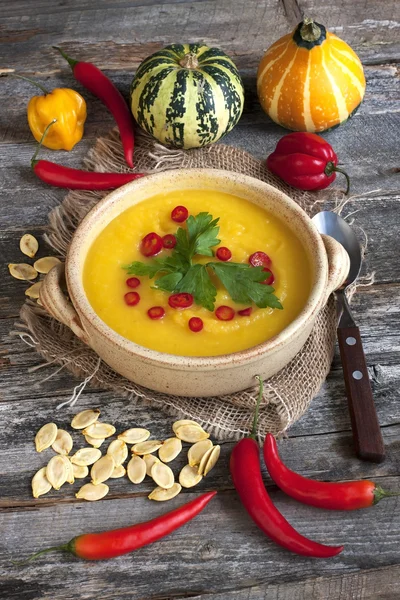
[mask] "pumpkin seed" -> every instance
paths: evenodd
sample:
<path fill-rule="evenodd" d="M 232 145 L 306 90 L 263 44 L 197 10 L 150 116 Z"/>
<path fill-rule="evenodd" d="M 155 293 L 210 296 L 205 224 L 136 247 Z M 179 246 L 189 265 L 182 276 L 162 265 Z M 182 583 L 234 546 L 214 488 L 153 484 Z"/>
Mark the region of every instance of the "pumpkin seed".
<path fill-rule="evenodd" d="M 93 465 L 91 469 L 91 473 L 92 483 L 96 485 L 105 481 L 110 477 L 113 472 L 115 467 L 115 463 L 113 458 L 110 454 L 106 454 L 101 458 Z"/>
<path fill-rule="evenodd" d="M 8 266 L 11 276 L 19 280 L 24 280 L 28 281 L 33 280 L 38 276 L 38 273 L 31 265 L 24 263 L 15 264 L 11 262 Z"/>
<path fill-rule="evenodd" d="M 173 423 L 172 428 L 175 434 L 176 434 L 176 430 L 180 427 L 184 425 L 190 425 L 198 427 L 201 429 L 202 429 L 201 425 L 196 422 L 192 420 L 182 419 L 184 420 L 179 420 Z"/>
<path fill-rule="evenodd" d="M 56 423 L 48 423 L 41 428 L 37 433 L 35 437 L 35 443 L 37 452 L 41 452 L 46 449 L 50 447 L 55 442 L 57 435 L 58 429 Z"/>
<path fill-rule="evenodd" d="M 206 432 L 198 425 L 194 426 L 194 425 L 187 424 L 181 426 L 177 428 L 175 432 L 177 437 L 182 440 L 191 443 L 195 443 L 209 438 L 210 434 Z"/>
<path fill-rule="evenodd" d="M 102 439 L 107 438 L 113 435 L 116 430 L 114 426 L 110 424 L 97 421 L 84 429 L 83 432 L 84 435 L 89 435 L 93 438 Z"/>
<path fill-rule="evenodd" d="M 204 470 L 208 460 L 213 450 L 213 448 L 211 448 L 205 452 L 202 458 L 198 467 L 198 471 L 200 475 L 203 475 L 204 474 Z"/>
<path fill-rule="evenodd" d="M 89 472 L 89 470 L 87 466 L 82 466 L 74 464 L 71 461 L 71 463 L 73 467 L 73 473 L 75 478 L 78 479 L 84 478 L 88 476 Z"/>
<path fill-rule="evenodd" d="M 216 464 L 219 458 L 221 449 L 219 445 L 218 445 L 213 448 L 207 461 L 204 468 L 203 475 L 206 476 Z"/>
<path fill-rule="evenodd" d="M 150 478 L 151 476 L 151 469 L 153 465 L 157 462 L 160 462 L 158 458 L 155 455 L 151 454 L 147 454 L 143 456 L 143 460 L 145 461 L 146 465 L 146 473 Z"/>
<path fill-rule="evenodd" d="M 46 476 L 46 467 L 43 467 L 33 476 L 32 481 L 32 489 L 33 497 L 36 498 L 47 493 L 52 489 L 52 485 L 48 480 Z"/>
<path fill-rule="evenodd" d="M 196 466 L 200 464 L 201 459 L 207 450 L 213 447 L 211 440 L 207 439 L 198 442 L 191 446 L 188 452 L 188 462 L 190 466 Z"/>
<path fill-rule="evenodd" d="M 83 499 L 89 501 L 96 501 L 101 499 L 107 495 L 109 491 L 109 487 L 104 483 L 100 483 L 96 485 L 92 483 L 87 483 L 81 487 L 79 491 L 75 494 L 76 498 Z"/>
<path fill-rule="evenodd" d="M 98 418 L 100 414 L 100 409 L 87 409 L 76 414 L 73 418 L 70 426 L 74 429 L 84 429 L 94 423 Z"/>
<path fill-rule="evenodd" d="M 39 248 L 39 244 L 37 240 L 33 235 L 29 234 L 24 234 L 21 238 L 19 244 L 20 249 L 22 253 L 31 258 L 35 256 Z"/>
<path fill-rule="evenodd" d="M 164 489 L 160 487 L 156 487 L 148 496 L 149 500 L 161 501 L 165 501 L 169 500 L 173 498 L 179 494 L 182 488 L 179 483 L 174 483 L 173 486 L 168 489 Z"/>
<path fill-rule="evenodd" d="M 112 456 L 115 462 L 115 466 L 119 466 L 123 464 L 128 456 L 128 448 L 125 442 L 121 440 L 117 439 L 117 440 L 112 441 L 107 450 L 107 454 Z"/>
<path fill-rule="evenodd" d="M 149 440 L 134 445 L 130 450 L 135 454 L 141 455 L 150 454 L 158 450 L 162 446 L 162 442 L 159 440 Z"/>
<path fill-rule="evenodd" d="M 146 464 L 144 460 L 139 456 L 133 456 L 128 463 L 127 468 L 127 473 L 128 477 L 132 483 L 136 484 L 141 483 L 144 479 L 146 475 Z"/>
<path fill-rule="evenodd" d="M 152 478 L 158 486 L 164 489 L 168 489 L 172 487 L 174 483 L 174 475 L 170 467 L 161 462 L 155 462 L 151 469 L 151 476 Z"/>
<path fill-rule="evenodd" d="M 86 447 L 78 450 L 71 458 L 71 462 L 79 466 L 88 466 L 94 464 L 98 460 L 99 460 L 102 454 L 99 449 Z"/>
<path fill-rule="evenodd" d="M 113 473 L 110 476 L 110 478 L 119 478 L 124 476 L 126 472 L 126 468 L 121 465 L 117 465 L 119 466 L 115 466 Z"/>
<path fill-rule="evenodd" d="M 39 292 L 42 285 L 42 281 L 38 281 L 31 286 L 25 290 L 25 295 L 30 298 L 33 299 L 39 299 Z"/>
<path fill-rule="evenodd" d="M 67 469 L 67 477 L 66 481 L 71 484 L 73 484 L 75 480 L 73 465 L 70 460 L 68 456 L 63 455 L 64 460 L 65 458 L 65 462 Z"/>
<path fill-rule="evenodd" d="M 173 460 L 178 456 L 182 449 L 182 443 L 180 439 L 174 437 L 166 440 L 158 451 L 159 459 L 165 463 L 171 462 Z"/>
<path fill-rule="evenodd" d="M 92 445 L 94 448 L 98 448 L 102 445 L 105 440 L 106 439 L 97 439 L 87 435 L 84 436 L 88 444 Z"/>
<path fill-rule="evenodd" d="M 202 475 L 199 474 L 197 467 L 193 467 L 188 464 L 182 469 L 179 475 L 179 482 L 181 486 L 185 488 L 189 488 L 193 487 L 199 483 L 202 479 Z"/>
<path fill-rule="evenodd" d="M 37 298 L 37 304 L 41 306 L 44 306 L 40 299 L 41 298 Z"/>
<path fill-rule="evenodd" d="M 118 439 L 123 441 L 128 444 L 135 444 L 146 441 L 150 437 L 150 433 L 147 429 L 141 428 L 131 428 L 118 435 Z"/>
<path fill-rule="evenodd" d="M 34 262 L 34 268 L 38 272 L 43 274 L 47 274 L 53 267 L 61 263 L 60 259 L 51 256 L 47 256 L 39 259 Z"/>
<path fill-rule="evenodd" d="M 59 490 L 62 485 L 67 481 L 68 473 L 68 469 L 65 458 L 64 456 L 56 455 L 51 459 L 47 465 L 46 470 L 46 476 L 49 482 L 55 490 Z"/>
<path fill-rule="evenodd" d="M 63 455 L 68 455 L 71 450 L 73 446 L 73 441 L 71 435 L 66 431 L 58 428 L 56 439 L 52 445 L 52 449 L 57 453 Z"/>

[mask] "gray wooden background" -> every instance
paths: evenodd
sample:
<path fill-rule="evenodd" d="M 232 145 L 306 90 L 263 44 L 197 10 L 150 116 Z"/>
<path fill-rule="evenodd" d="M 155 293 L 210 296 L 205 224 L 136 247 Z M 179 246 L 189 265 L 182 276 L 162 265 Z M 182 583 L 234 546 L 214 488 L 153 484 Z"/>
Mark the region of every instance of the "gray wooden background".
<path fill-rule="evenodd" d="M 9 277 L 6 264 L 19 261 L 18 239 L 28 230 L 41 239 L 48 211 L 61 201 L 65 192 L 42 185 L 28 168 L 35 145 L 26 121 L 26 104 L 35 91 L 25 82 L 2 77 L 0 83 L 0 257 L 0 333 L 3 347 L 0 356 L 0 598 L 7 600 L 73 600 L 78 599 L 127 600 L 192 598 L 214 600 L 345 600 L 353 598 L 396 600 L 400 597 L 400 500 L 392 497 L 373 508 L 348 514 L 321 511 L 297 504 L 278 491 L 265 473 L 265 481 L 275 502 L 292 524 L 309 537 L 331 544 L 345 543 L 345 551 L 336 559 L 316 560 L 294 556 L 269 542 L 244 513 L 228 475 L 228 459 L 233 444 L 224 442 L 221 460 L 201 486 L 164 505 L 148 501 L 149 482 L 137 487 L 116 479 L 106 500 L 95 504 L 78 502 L 69 487 L 34 501 L 30 491 L 30 478 L 47 459 L 34 452 L 32 443 L 35 432 L 43 423 L 55 419 L 61 427 L 69 424 L 73 410 L 55 411 L 56 404 L 68 398 L 78 381 L 62 371 L 43 383 L 53 368 L 29 371 L 41 361 L 18 339 L 9 336 L 24 298 L 24 284 Z M 352 191 L 360 197 L 348 208 L 369 239 L 366 269 L 375 272 L 375 285 L 360 289 L 353 306 L 362 331 L 374 393 L 387 450 L 387 460 L 378 466 L 354 459 L 340 363 L 336 358 L 327 382 L 305 416 L 289 430 L 289 438 L 279 444 L 283 457 L 292 468 L 307 476 L 334 481 L 355 478 L 371 478 L 387 489 L 400 489 L 400 365 L 399 104 L 400 8 L 396 0 L 191 0 L 58 0 L 1 0 L 0 5 L 0 68 L 11 68 L 24 75 L 33 76 L 49 87 L 70 86 L 82 91 L 62 59 L 50 47 L 59 44 L 72 56 L 97 63 L 126 95 L 132 76 L 141 60 L 167 43 L 201 40 L 210 45 L 218 45 L 235 59 L 246 85 L 246 107 L 239 125 L 224 141 L 241 147 L 261 158 L 266 156 L 285 132 L 270 122 L 260 109 L 255 92 L 255 72 L 263 51 L 307 14 L 314 17 L 353 46 L 365 65 L 367 90 L 364 102 L 352 122 L 326 135 L 352 178 Z M 86 563 L 61 554 L 47 555 L 33 564 L 16 568 L 10 561 L 45 547 L 59 544 L 82 532 L 122 526 L 158 515 L 208 489 L 218 489 L 219 495 L 197 519 L 165 539 L 136 553 L 103 563 Z M 171 419 L 156 410 L 135 406 L 107 392 L 86 389 L 79 402 L 79 409 L 100 406 L 104 417 L 120 428 L 140 423 L 162 439 L 170 434 Z M 114 120 L 100 102 L 83 91 L 90 108 L 83 141 L 70 153 L 43 151 L 42 156 L 76 168 L 96 138 L 111 129 Z M 183 457 L 172 464 L 183 465 Z M 41 255 L 47 254 L 42 242 Z"/>

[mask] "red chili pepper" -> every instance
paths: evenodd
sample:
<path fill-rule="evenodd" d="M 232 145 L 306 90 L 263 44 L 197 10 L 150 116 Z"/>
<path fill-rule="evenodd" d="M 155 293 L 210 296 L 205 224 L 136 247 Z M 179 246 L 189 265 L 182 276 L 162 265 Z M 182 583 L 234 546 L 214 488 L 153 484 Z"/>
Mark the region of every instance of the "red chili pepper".
<path fill-rule="evenodd" d="M 173 249 L 176 245 L 177 241 L 175 235 L 171 234 L 168 234 L 162 237 L 163 244 L 163 247 L 167 249 Z"/>
<path fill-rule="evenodd" d="M 188 293 L 176 293 L 169 296 L 168 303 L 172 308 L 179 309 L 183 309 L 188 308 L 192 305 L 194 300 L 192 295 Z"/>
<path fill-rule="evenodd" d="M 165 313 L 165 311 L 163 307 L 159 306 L 154 306 L 156 307 L 151 307 L 147 312 L 148 316 L 153 320 L 158 320 L 164 317 Z"/>
<path fill-rule="evenodd" d="M 230 260 L 232 256 L 232 255 L 231 251 L 226 247 L 219 247 L 216 252 L 216 257 L 221 261 L 225 262 Z"/>
<path fill-rule="evenodd" d="M 203 328 L 203 322 L 201 318 L 197 317 L 193 317 L 189 320 L 188 325 L 189 327 L 192 332 L 200 332 Z"/>
<path fill-rule="evenodd" d="M 136 292 L 129 292 L 124 295 L 124 297 L 125 303 L 129 306 L 134 306 L 138 304 L 140 300 L 140 295 Z"/>
<path fill-rule="evenodd" d="M 131 288 L 137 288 L 140 284 L 141 283 L 139 279 L 135 277 L 131 277 L 126 280 L 126 285 Z"/>
<path fill-rule="evenodd" d="M 40 551 L 31 556 L 25 563 L 44 553 L 58 550 L 67 552 L 85 560 L 102 560 L 112 558 L 126 554 L 160 539 L 177 529 L 192 519 L 203 510 L 212 498 L 217 494 L 216 490 L 203 494 L 192 501 L 178 508 L 152 520 L 134 525 L 130 527 L 118 529 L 100 533 L 90 533 L 77 536 L 64 545 L 50 548 Z"/>
<path fill-rule="evenodd" d="M 163 246 L 163 241 L 161 237 L 155 232 L 151 232 L 144 237 L 141 242 L 140 250 L 143 255 L 147 257 L 156 255 L 162 250 Z"/>
<path fill-rule="evenodd" d="M 249 263 L 253 266 L 255 267 L 262 266 L 266 268 L 270 266 L 272 262 L 269 256 L 265 253 L 261 251 L 258 251 L 249 256 Z"/>
<path fill-rule="evenodd" d="M 256 407 L 251 436 L 243 439 L 236 444 L 232 452 L 230 462 L 230 469 L 234 485 L 245 508 L 253 520 L 263 532 L 278 544 L 295 553 L 307 556 L 326 558 L 337 555 L 343 550 L 343 546 L 333 547 L 323 545 L 308 539 L 297 532 L 288 522 L 273 504 L 265 488 L 262 478 L 260 466 L 260 449 L 255 439 L 259 408 L 262 397 L 263 386 L 261 378 L 258 378 L 260 383 L 259 395 Z"/>
<path fill-rule="evenodd" d="M 250 316 L 252 312 L 252 307 L 248 307 L 248 308 L 237 311 L 240 316 Z"/>
<path fill-rule="evenodd" d="M 189 215 L 188 210 L 186 207 L 182 206 L 177 206 L 172 210 L 171 215 L 171 219 L 176 222 L 181 223 L 187 220 L 187 219 Z"/>
<path fill-rule="evenodd" d="M 134 132 L 133 120 L 132 115 L 125 100 L 120 92 L 105 74 L 93 64 L 86 62 L 82 62 L 72 59 L 68 56 L 58 47 L 52 46 L 65 58 L 69 64 L 76 80 L 86 87 L 89 91 L 100 99 L 110 111 L 113 115 L 118 126 L 123 147 L 126 162 L 130 168 L 133 168 Z"/>
<path fill-rule="evenodd" d="M 220 306 L 215 310 L 215 314 L 218 319 L 224 321 L 229 321 L 233 319 L 235 315 L 235 312 L 231 307 L 223 305 L 221 306 Z"/>
<path fill-rule="evenodd" d="M 382 498 L 399 495 L 398 493 L 384 491 L 380 486 L 369 480 L 352 481 L 335 483 L 331 482 L 320 482 L 306 478 L 292 471 L 282 463 L 278 453 L 277 444 L 273 436 L 268 432 L 264 446 L 264 458 L 269 474 L 278 487 L 287 494 L 300 502 L 321 508 L 336 510 L 353 510 L 372 506 L 378 503 Z"/>
<path fill-rule="evenodd" d="M 336 166 L 338 162 L 337 156 L 330 144 L 317 134 L 305 132 L 295 132 L 284 136 L 279 141 L 275 150 L 267 159 L 267 166 L 269 170 L 290 185 L 301 190 L 320 190 L 329 186 L 336 179 L 336 171 L 345 175 L 347 182 L 346 195 L 350 189 L 350 180 L 348 174 Z"/>

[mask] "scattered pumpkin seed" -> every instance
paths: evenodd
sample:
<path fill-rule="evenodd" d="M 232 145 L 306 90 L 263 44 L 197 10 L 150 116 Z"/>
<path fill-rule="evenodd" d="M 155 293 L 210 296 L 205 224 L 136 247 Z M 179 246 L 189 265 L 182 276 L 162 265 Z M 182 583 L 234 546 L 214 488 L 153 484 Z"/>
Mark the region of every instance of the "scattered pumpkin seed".
<path fill-rule="evenodd" d="M 124 466 L 122 465 L 117 465 L 119 466 L 115 466 L 113 473 L 110 476 L 110 478 L 118 478 L 122 477 L 126 474 L 126 470 Z"/>
<path fill-rule="evenodd" d="M 33 235 L 29 234 L 24 234 L 20 240 L 19 246 L 22 253 L 31 258 L 35 256 L 39 248 L 39 244 L 37 240 Z"/>
<path fill-rule="evenodd" d="M 84 435 L 89 435 L 93 438 L 103 439 L 111 436 L 115 434 L 116 428 L 112 425 L 107 423 L 99 422 L 97 421 L 84 429 L 83 432 Z"/>
<path fill-rule="evenodd" d="M 25 290 L 25 295 L 30 298 L 33 299 L 39 299 L 39 292 L 42 285 L 42 281 L 38 281 L 31 286 Z"/>
<path fill-rule="evenodd" d="M 50 447 L 55 442 L 57 435 L 58 429 L 56 423 L 48 423 L 42 427 L 37 433 L 35 437 L 35 443 L 37 452 L 41 452 L 46 449 Z"/>
<path fill-rule="evenodd" d="M 56 438 L 52 445 L 52 449 L 57 453 L 63 455 L 68 455 L 71 450 L 73 446 L 73 441 L 71 436 L 66 430 L 58 429 Z"/>
<path fill-rule="evenodd" d="M 198 467 L 198 471 L 200 475 L 203 475 L 204 474 L 204 470 L 208 460 L 213 450 L 213 447 L 211 448 L 205 452 L 202 458 Z"/>
<path fill-rule="evenodd" d="M 118 435 L 118 439 L 123 441 L 128 444 L 135 444 L 146 441 L 150 437 L 150 433 L 147 429 L 141 428 L 131 428 Z"/>
<path fill-rule="evenodd" d="M 89 426 L 96 422 L 100 414 L 100 409 L 87 409 L 76 414 L 73 418 L 71 422 L 71 427 L 74 429 L 84 429 Z"/>
<path fill-rule="evenodd" d="M 143 460 L 145 461 L 146 465 L 146 473 L 150 478 L 151 476 L 151 469 L 153 465 L 157 462 L 160 462 L 156 455 L 150 454 L 145 454 L 147 455 L 143 455 Z"/>
<path fill-rule="evenodd" d="M 75 478 L 77 479 L 81 479 L 87 477 L 89 473 L 89 470 L 87 466 L 82 466 L 74 464 L 71 461 L 71 463 L 73 467 L 73 473 Z"/>
<path fill-rule="evenodd" d="M 33 497 L 36 498 L 47 493 L 52 489 L 52 485 L 48 480 L 46 476 L 46 466 L 37 471 L 32 479 L 32 489 Z"/>
<path fill-rule="evenodd" d="M 76 498 L 83 499 L 89 501 L 95 501 L 99 500 L 103 498 L 107 495 L 109 491 L 109 487 L 104 483 L 100 483 L 96 485 L 92 483 L 87 483 L 82 486 L 79 491 L 75 494 Z"/>
<path fill-rule="evenodd" d="M 161 501 L 165 501 L 169 500 L 173 498 L 179 494 L 182 488 L 179 483 L 174 483 L 173 486 L 168 489 L 164 489 L 160 487 L 156 487 L 148 496 L 149 500 Z"/>
<path fill-rule="evenodd" d="M 97 439 L 92 437 L 88 435 L 86 435 L 84 436 L 87 443 L 91 445 L 95 448 L 99 448 L 103 443 L 106 440 L 104 439 Z"/>
<path fill-rule="evenodd" d="M 19 280 L 23 280 L 27 281 L 34 280 L 38 276 L 38 272 L 30 265 L 26 263 L 21 263 L 17 264 L 11 263 L 8 266 L 11 276 Z"/>
<path fill-rule="evenodd" d="M 174 483 L 174 475 L 170 467 L 161 462 L 155 462 L 151 469 L 151 476 L 152 478 L 158 486 L 164 489 L 168 489 L 172 487 Z"/>
<path fill-rule="evenodd" d="M 190 425 L 198 427 L 201 429 L 202 429 L 201 425 L 196 422 L 192 420 L 182 419 L 184 420 L 179 420 L 173 423 L 172 428 L 175 434 L 176 434 L 176 430 L 180 427 L 184 425 Z"/>
<path fill-rule="evenodd" d="M 57 455 L 52 457 L 46 467 L 46 476 L 49 482 L 56 491 L 67 481 L 68 473 L 68 469 L 65 458 L 64 456 Z"/>
<path fill-rule="evenodd" d="M 73 484 L 75 480 L 75 477 L 73 468 L 74 466 L 71 462 L 70 458 L 64 455 L 63 454 L 63 458 L 64 458 L 66 462 L 67 472 L 67 477 L 66 481 L 71 484 Z"/>
<path fill-rule="evenodd" d="M 159 440 L 149 440 L 134 445 L 130 450 L 135 454 L 141 455 L 150 454 L 158 450 L 162 446 L 162 442 Z"/>
<path fill-rule="evenodd" d="M 216 464 L 219 458 L 221 449 L 219 445 L 215 445 L 217 446 L 214 446 L 206 463 L 203 471 L 203 475 L 206 476 Z"/>
<path fill-rule="evenodd" d="M 125 442 L 119 439 L 118 439 L 111 442 L 107 450 L 107 454 L 112 456 L 115 462 L 115 466 L 119 466 L 124 463 L 128 456 L 128 448 Z"/>
<path fill-rule="evenodd" d="M 188 464 L 180 471 L 179 478 L 179 482 L 182 487 L 186 488 L 190 488 L 195 486 L 201 481 L 203 477 L 198 472 L 197 467 L 193 467 Z"/>
<path fill-rule="evenodd" d="M 105 482 L 110 477 L 113 472 L 115 467 L 115 463 L 113 458 L 110 454 L 106 454 L 95 463 L 93 465 L 90 472 L 93 484 L 96 485 L 100 483 Z"/>
<path fill-rule="evenodd" d="M 127 467 L 127 473 L 128 477 L 132 483 L 137 484 L 141 483 L 144 479 L 146 475 L 146 464 L 144 460 L 139 456 L 134 455 L 129 461 Z"/>
<path fill-rule="evenodd" d="M 88 466 L 94 464 L 98 460 L 99 460 L 102 454 L 99 449 L 86 447 L 85 448 L 79 449 L 71 458 L 72 463 L 81 466 Z"/>
<path fill-rule="evenodd" d="M 195 443 L 209 438 L 210 434 L 206 432 L 198 425 L 194 426 L 194 425 L 187 424 L 181 426 L 177 428 L 175 432 L 177 437 L 182 440 L 191 443 Z"/>
<path fill-rule="evenodd" d="M 174 437 L 166 440 L 160 448 L 158 452 L 159 457 L 162 462 L 166 463 L 170 462 L 178 456 L 182 449 L 182 443 L 180 439 Z"/>
<path fill-rule="evenodd" d="M 200 464 L 201 459 L 207 450 L 213 447 L 211 440 L 207 439 L 198 442 L 191 446 L 188 452 L 188 462 L 191 467 L 196 466 Z"/>
<path fill-rule="evenodd" d="M 34 264 L 34 268 L 38 272 L 42 274 L 46 274 L 56 265 L 61 263 L 60 259 L 50 256 L 46 256 L 35 261 Z"/>

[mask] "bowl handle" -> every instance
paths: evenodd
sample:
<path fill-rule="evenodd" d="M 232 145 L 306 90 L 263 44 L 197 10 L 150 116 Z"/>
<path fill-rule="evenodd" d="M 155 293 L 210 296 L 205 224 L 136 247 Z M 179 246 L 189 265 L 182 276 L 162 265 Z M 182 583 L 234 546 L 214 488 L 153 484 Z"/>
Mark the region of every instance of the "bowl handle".
<path fill-rule="evenodd" d="M 340 243 L 330 236 L 322 234 L 321 236 L 323 240 L 328 260 L 328 273 L 327 292 L 325 301 L 327 301 L 331 293 L 340 288 L 347 278 L 350 268 L 350 260 L 347 252 Z"/>
<path fill-rule="evenodd" d="M 48 313 L 58 321 L 65 325 L 72 330 L 74 334 L 86 344 L 90 346 L 88 336 L 75 309 L 64 293 L 61 286 L 65 283 L 65 267 L 64 263 L 60 263 L 51 269 L 44 279 L 39 293 L 41 302 Z"/>

